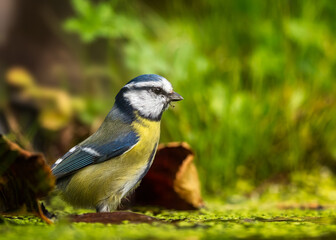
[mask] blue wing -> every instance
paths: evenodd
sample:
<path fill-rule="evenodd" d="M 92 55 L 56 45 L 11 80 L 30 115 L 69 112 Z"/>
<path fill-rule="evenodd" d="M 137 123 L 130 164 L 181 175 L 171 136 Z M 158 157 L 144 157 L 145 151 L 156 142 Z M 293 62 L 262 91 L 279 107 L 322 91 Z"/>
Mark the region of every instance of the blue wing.
<path fill-rule="evenodd" d="M 97 134 L 92 136 L 82 143 L 74 147 L 61 158 L 56 161 L 52 168 L 52 172 L 56 177 L 58 179 L 68 175 L 72 174 L 78 170 L 89 165 L 94 164 L 100 163 L 110 159 L 121 155 L 130 149 L 138 142 L 139 138 L 135 132 L 131 131 L 125 133 L 121 133 L 118 137 L 110 136 L 110 139 L 105 139 L 100 136 L 105 134 Z M 102 130 L 100 133 L 104 133 Z"/>

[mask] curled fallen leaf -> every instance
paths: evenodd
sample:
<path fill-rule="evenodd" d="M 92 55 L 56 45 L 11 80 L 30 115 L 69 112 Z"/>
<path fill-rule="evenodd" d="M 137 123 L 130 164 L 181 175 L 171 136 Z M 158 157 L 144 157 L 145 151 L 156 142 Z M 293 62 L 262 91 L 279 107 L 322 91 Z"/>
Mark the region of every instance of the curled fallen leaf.
<path fill-rule="evenodd" d="M 200 183 L 196 167 L 193 161 L 194 159 L 194 154 L 190 147 L 187 143 L 170 143 L 165 145 L 161 144 L 158 149 L 153 165 L 150 170 L 141 182 L 140 187 L 136 189 L 134 198 L 137 205 L 152 205 L 159 206 L 171 209 L 184 210 L 191 210 L 200 208 L 204 206 L 204 203 L 201 196 Z"/>
<path fill-rule="evenodd" d="M 8 140 L 4 136 L 0 135 L 0 209 L 0 213 L 8 213 L 19 212 L 23 210 L 27 212 L 34 213 L 45 221 L 49 223 L 51 222 L 43 213 L 39 204 L 38 199 L 46 196 L 53 188 L 55 183 L 55 179 L 51 173 L 50 167 L 46 163 L 42 154 L 32 153 L 21 148 L 16 144 Z"/>

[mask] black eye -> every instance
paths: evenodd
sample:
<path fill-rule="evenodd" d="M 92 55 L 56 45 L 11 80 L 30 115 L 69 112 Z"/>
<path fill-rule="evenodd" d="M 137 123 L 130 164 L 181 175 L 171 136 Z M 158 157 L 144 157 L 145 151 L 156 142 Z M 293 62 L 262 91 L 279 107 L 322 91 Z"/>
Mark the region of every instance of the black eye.
<path fill-rule="evenodd" d="M 152 89 L 155 94 L 159 94 L 162 93 L 162 89 L 158 87 L 156 87 Z"/>

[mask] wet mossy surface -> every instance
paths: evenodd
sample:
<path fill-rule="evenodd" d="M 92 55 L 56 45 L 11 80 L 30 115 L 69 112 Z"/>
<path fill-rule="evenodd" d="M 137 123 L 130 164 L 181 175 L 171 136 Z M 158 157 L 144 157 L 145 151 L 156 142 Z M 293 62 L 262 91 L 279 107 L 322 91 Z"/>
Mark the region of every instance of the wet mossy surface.
<path fill-rule="evenodd" d="M 172 211 L 149 208 L 138 209 L 136 212 L 155 217 L 161 221 L 150 224 L 146 223 L 134 224 L 128 221 L 122 223 L 117 225 L 96 223 L 72 223 L 64 218 L 68 213 L 58 211 L 60 218 L 53 225 L 47 225 L 38 218 L 31 216 L 6 216 L 0 226 L 0 239 L 60 239 L 64 240 L 69 239 L 336 239 L 336 206 L 320 207 L 308 210 L 302 209 L 282 209 L 273 204 L 249 205 L 242 205 L 238 204 L 234 205 L 219 205 L 215 203 L 208 203 L 208 208 L 197 211 Z M 82 209 L 76 213 L 82 213 Z"/>

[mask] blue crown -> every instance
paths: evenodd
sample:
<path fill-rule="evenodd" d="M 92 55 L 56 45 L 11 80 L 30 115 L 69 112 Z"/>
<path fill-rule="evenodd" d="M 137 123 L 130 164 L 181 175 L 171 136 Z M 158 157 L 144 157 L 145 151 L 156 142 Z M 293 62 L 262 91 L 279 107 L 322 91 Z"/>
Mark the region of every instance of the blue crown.
<path fill-rule="evenodd" d="M 127 83 L 126 85 L 130 83 L 149 82 L 158 81 L 160 81 L 164 78 L 162 76 L 155 74 L 144 74 L 139 76 L 138 76 Z"/>

